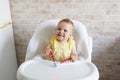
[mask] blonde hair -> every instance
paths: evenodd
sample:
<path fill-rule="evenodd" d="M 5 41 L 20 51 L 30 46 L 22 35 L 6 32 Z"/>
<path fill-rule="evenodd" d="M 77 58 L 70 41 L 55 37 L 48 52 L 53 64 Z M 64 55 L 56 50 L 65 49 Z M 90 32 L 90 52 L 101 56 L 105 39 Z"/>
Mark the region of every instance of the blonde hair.
<path fill-rule="evenodd" d="M 61 24 L 59 23 L 64 22 L 72 25 L 74 29 L 74 25 L 73 22 L 69 19 L 67 18 L 65 19 L 60 20 L 58 24 Z"/>

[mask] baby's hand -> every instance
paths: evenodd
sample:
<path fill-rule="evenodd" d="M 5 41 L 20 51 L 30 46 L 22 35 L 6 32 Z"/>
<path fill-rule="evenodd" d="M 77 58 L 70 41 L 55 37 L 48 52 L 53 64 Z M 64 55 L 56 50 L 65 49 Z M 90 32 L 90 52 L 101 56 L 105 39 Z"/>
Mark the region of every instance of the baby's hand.
<path fill-rule="evenodd" d="M 78 55 L 76 54 L 71 54 L 71 58 L 72 62 L 74 62 L 78 60 Z"/>
<path fill-rule="evenodd" d="M 51 51 L 53 50 L 50 48 L 51 47 L 47 45 L 47 46 L 43 48 L 43 56 L 46 56 L 50 54 L 50 50 Z"/>
<path fill-rule="evenodd" d="M 48 55 L 50 54 L 50 51 L 52 51 L 52 49 L 47 47 L 46 49 L 46 53 L 45 51 L 46 55 Z"/>

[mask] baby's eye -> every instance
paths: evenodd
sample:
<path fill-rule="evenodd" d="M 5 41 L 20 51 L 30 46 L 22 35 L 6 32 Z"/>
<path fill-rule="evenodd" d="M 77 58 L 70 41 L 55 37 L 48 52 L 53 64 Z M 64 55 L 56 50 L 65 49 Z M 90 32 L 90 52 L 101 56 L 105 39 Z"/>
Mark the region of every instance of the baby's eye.
<path fill-rule="evenodd" d="M 67 32 L 67 30 L 64 30 L 64 32 Z"/>
<path fill-rule="evenodd" d="M 59 27 L 57 30 L 61 30 Z"/>

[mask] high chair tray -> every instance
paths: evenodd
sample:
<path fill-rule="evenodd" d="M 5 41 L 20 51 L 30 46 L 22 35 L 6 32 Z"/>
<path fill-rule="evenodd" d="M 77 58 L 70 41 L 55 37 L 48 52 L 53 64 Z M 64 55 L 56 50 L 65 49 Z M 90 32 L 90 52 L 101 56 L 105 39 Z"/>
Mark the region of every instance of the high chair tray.
<path fill-rule="evenodd" d="M 54 65 L 52 61 L 42 60 L 32 60 L 24 62 L 24 63 L 19 67 L 17 75 L 18 80 L 98 80 L 99 74 L 98 76 L 98 71 L 95 65 L 91 63 L 87 62 L 78 61 L 73 63 L 74 62 L 68 62 L 60 64 L 57 68 Z"/>

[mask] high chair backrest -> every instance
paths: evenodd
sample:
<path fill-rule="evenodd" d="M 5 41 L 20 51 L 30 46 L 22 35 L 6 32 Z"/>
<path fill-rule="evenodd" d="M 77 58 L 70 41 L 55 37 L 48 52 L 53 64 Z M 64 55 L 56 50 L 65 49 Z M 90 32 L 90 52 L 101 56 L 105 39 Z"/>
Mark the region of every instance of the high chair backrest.
<path fill-rule="evenodd" d="M 49 20 L 41 23 L 40 25 L 33 35 L 30 41 L 28 46 L 25 60 L 29 60 L 31 59 L 37 55 L 42 53 L 42 48 L 48 43 L 50 39 L 53 35 L 55 31 L 55 26 L 56 28 L 57 24 L 60 20 L 61 19 L 57 19 L 53 20 Z M 75 27 L 73 36 L 76 42 L 76 45 L 77 51 L 80 56 L 80 58 L 84 58 L 87 61 L 91 62 L 91 58 L 92 46 L 92 39 L 88 36 L 87 31 L 85 27 L 81 22 L 74 20 L 72 20 L 73 23 Z"/>

